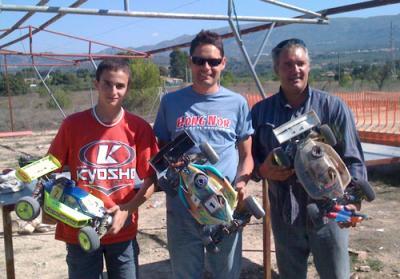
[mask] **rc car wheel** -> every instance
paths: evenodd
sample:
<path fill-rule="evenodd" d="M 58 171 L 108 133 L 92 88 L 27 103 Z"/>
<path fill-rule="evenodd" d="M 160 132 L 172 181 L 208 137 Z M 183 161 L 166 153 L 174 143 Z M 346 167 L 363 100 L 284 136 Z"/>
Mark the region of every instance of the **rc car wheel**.
<path fill-rule="evenodd" d="M 207 245 L 206 246 L 206 250 L 211 253 L 215 254 L 219 252 L 220 250 L 217 245 L 216 246 L 213 242 Z"/>
<path fill-rule="evenodd" d="M 282 147 L 278 147 L 272 150 L 273 154 L 274 160 L 277 165 L 282 166 L 289 168 L 292 166 L 291 161 L 289 157 L 285 152 Z"/>
<path fill-rule="evenodd" d="M 97 250 L 100 246 L 100 241 L 99 237 L 96 232 L 95 229 L 89 226 L 88 226 L 81 228 L 78 234 L 78 240 L 81 247 L 84 251 L 88 253 Z"/>
<path fill-rule="evenodd" d="M 203 231 L 202 240 L 203 244 L 208 252 L 213 253 L 218 253 L 219 251 L 219 249 L 214 241 L 213 237 L 211 235 L 212 231 L 212 227 L 206 226 L 203 227 Z"/>
<path fill-rule="evenodd" d="M 247 210 L 257 219 L 259 219 L 265 216 L 265 212 L 263 208 L 262 207 L 253 196 L 249 196 L 244 200 Z"/>
<path fill-rule="evenodd" d="M 179 177 L 177 177 L 177 181 L 173 180 L 169 180 L 168 178 L 162 177 L 157 181 L 157 185 L 168 195 L 172 197 L 176 196 L 178 192 L 177 190 L 179 185 Z"/>
<path fill-rule="evenodd" d="M 323 220 L 321 214 L 321 212 L 318 207 L 316 203 L 311 203 L 307 205 L 307 212 L 313 224 L 317 227 L 322 226 L 323 224 Z"/>
<path fill-rule="evenodd" d="M 211 236 L 209 235 L 203 235 L 202 237 L 202 241 L 205 246 L 210 245 L 208 244 L 213 243 L 213 240 Z"/>
<path fill-rule="evenodd" d="M 204 143 L 201 143 L 199 147 L 200 147 L 201 152 L 205 155 L 208 161 L 212 164 L 214 164 L 218 162 L 219 161 L 219 157 L 217 153 L 215 151 L 207 142 L 202 142 Z"/>
<path fill-rule="evenodd" d="M 336 138 L 331 129 L 327 124 L 325 124 L 320 126 L 320 133 L 326 143 L 331 146 L 335 146 L 337 143 L 337 142 Z"/>
<path fill-rule="evenodd" d="M 23 220 L 26 221 L 31 221 L 40 215 L 40 204 L 35 198 L 28 196 L 20 198 L 15 206 L 15 210 L 18 217 Z"/>
<path fill-rule="evenodd" d="M 375 193 L 368 181 L 361 179 L 353 178 L 352 181 L 356 187 L 359 187 L 362 194 L 362 198 L 369 202 L 373 201 L 375 198 Z"/>

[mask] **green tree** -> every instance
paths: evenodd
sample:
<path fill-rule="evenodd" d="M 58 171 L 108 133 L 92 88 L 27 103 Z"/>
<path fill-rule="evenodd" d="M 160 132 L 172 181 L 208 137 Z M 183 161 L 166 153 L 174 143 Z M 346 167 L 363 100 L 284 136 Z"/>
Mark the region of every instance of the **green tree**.
<path fill-rule="evenodd" d="M 63 90 L 59 88 L 58 87 L 53 93 L 54 96 L 61 108 L 66 109 L 71 107 L 72 103 L 72 101 L 68 93 Z M 56 104 L 53 99 L 52 97 L 51 99 L 47 101 L 47 107 L 50 109 L 58 109 L 57 105 Z"/>
<path fill-rule="evenodd" d="M 160 75 L 163 76 L 167 76 L 169 75 L 169 71 L 167 67 L 163 66 L 159 66 Z"/>
<path fill-rule="evenodd" d="M 389 78 L 391 75 L 391 64 L 388 62 L 383 65 L 372 65 L 369 70 L 368 74 L 368 78 L 376 83 L 380 91 L 381 90 L 382 90 L 385 80 Z"/>
<path fill-rule="evenodd" d="M 147 59 L 136 59 L 131 62 L 131 68 L 132 76 L 131 87 L 129 93 L 125 98 L 124 105 L 127 109 L 136 113 L 143 116 L 148 115 L 151 110 L 155 107 L 154 103 L 158 101 L 159 89 L 161 83 L 159 67 L 151 61 Z"/>
<path fill-rule="evenodd" d="M 170 58 L 170 73 L 171 77 L 179 78 L 184 79 L 186 78 L 187 66 L 188 57 L 189 57 L 187 52 L 184 52 L 179 49 L 176 49 L 171 52 L 169 56 Z"/>
<path fill-rule="evenodd" d="M 352 78 L 350 74 L 346 72 L 344 72 L 341 76 L 340 80 L 339 81 L 340 86 L 345 87 L 349 85 L 352 81 Z"/>
<path fill-rule="evenodd" d="M 225 87 L 232 86 L 230 85 L 234 84 L 236 78 L 235 77 L 233 73 L 229 71 L 226 70 L 222 73 L 221 78 L 221 85 Z"/>
<path fill-rule="evenodd" d="M 0 96 L 7 96 L 8 94 L 8 89 L 9 91 L 11 96 L 19 95 L 23 95 L 27 93 L 28 93 L 28 86 L 25 82 L 23 77 L 21 74 L 17 75 L 11 74 L 7 74 L 7 76 L 1 72 L 0 77 Z"/>
<path fill-rule="evenodd" d="M 149 88 L 156 87 L 160 86 L 160 72 L 158 66 L 151 61 L 147 59 L 136 59 L 131 62 L 132 79 L 131 82 L 131 88 L 140 90 L 144 88 Z"/>

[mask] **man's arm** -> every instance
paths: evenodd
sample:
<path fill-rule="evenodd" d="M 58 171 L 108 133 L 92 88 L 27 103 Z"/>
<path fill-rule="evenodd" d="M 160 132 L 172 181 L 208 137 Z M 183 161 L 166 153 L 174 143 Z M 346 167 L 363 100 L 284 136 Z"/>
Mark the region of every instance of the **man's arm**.
<path fill-rule="evenodd" d="M 128 202 L 120 205 L 116 205 L 108 210 L 108 214 L 109 213 L 113 215 L 113 222 L 111 227 L 109 231 L 110 234 L 117 234 L 121 229 L 124 225 L 127 219 L 131 216 L 133 212 L 137 211 L 140 205 L 141 205 L 149 199 L 154 192 L 154 185 L 155 177 L 153 176 L 144 179 L 142 187 L 140 189 L 132 199 Z"/>
<path fill-rule="evenodd" d="M 252 137 L 248 136 L 247 138 L 243 140 L 238 143 L 239 158 L 239 162 L 236 175 L 235 184 L 238 195 L 239 201 L 242 201 L 246 195 L 246 191 L 245 187 L 248 181 L 250 180 L 252 171 L 253 171 L 254 163 L 251 150 L 252 142 Z"/>

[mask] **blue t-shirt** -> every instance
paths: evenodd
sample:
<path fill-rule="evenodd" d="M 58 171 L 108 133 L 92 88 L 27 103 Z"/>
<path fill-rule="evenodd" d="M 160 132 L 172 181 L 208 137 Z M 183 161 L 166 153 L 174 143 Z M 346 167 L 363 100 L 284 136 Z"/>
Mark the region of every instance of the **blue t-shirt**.
<path fill-rule="evenodd" d="M 164 142 L 170 142 L 179 134 L 184 130 L 192 137 L 196 144 L 191 152 L 196 153 L 200 151 L 198 146 L 203 142 L 208 142 L 214 149 L 221 159 L 214 165 L 229 181 L 233 182 L 235 178 L 239 161 L 237 143 L 242 140 L 253 134 L 251 116 L 248 105 L 244 97 L 221 86 L 218 92 L 206 95 L 197 93 L 189 86 L 178 91 L 165 95 L 162 99 L 155 123 L 153 129 L 158 139 Z"/>
<path fill-rule="evenodd" d="M 252 110 L 252 116 L 253 126 L 256 130 L 253 142 L 253 156 L 256 170 L 274 148 L 280 146 L 271 129 L 275 128 L 313 109 L 320 119 L 322 124 L 328 124 L 337 139 L 337 143 L 334 148 L 349 169 L 350 174 L 354 177 L 362 179 L 367 179 L 367 173 L 360 141 L 351 111 L 343 101 L 337 97 L 322 91 L 307 87 L 307 97 L 304 103 L 298 108 L 292 108 L 288 103 L 282 91 L 256 104 Z M 277 207 L 279 211 L 284 212 L 288 203 L 292 203 L 289 197 L 289 185 L 293 185 L 293 179 L 291 178 L 286 181 L 279 182 L 273 180 L 269 180 L 271 205 Z M 292 190 L 298 204 L 299 210 L 299 216 L 297 224 L 304 225 L 306 221 L 306 206 L 309 201 L 309 197 L 301 187 L 293 187 Z M 267 129 L 262 128 L 264 125 L 271 128 Z"/>

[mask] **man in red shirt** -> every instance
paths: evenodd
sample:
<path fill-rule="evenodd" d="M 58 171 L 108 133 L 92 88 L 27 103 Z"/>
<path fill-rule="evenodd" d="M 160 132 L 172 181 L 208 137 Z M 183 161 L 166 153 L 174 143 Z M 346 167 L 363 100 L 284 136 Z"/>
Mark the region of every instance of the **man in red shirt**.
<path fill-rule="evenodd" d="M 64 120 L 49 149 L 49 153 L 55 156 L 63 166 L 68 165 L 71 173 L 71 178 L 80 187 L 103 200 L 108 211 L 113 215 L 113 222 L 109 231 L 101 240 L 101 248 L 89 254 L 83 251 L 78 244 L 77 230 L 62 223 L 57 223 L 56 234 L 56 239 L 67 242 L 67 259 L 69 278 L 100 278 L 103 270 L 103 254 L 107 268 L 108 278 L 137 278 L 139 248 L 136 239 L 138 219 L 137 208 L 150 197 L 154 190 L 153 180 L 154 172 L 148 162 L 150 158 L 158 152 L 156 141 L 150 125 L 138 116 L 125 111 L 122 107 L 122 101 L 128 92 L 131 75 L 130 67 L 124 59 L 109 59 L 100 63 L 96 72 L 95 86 L 98 92 L 98 103 L 93 108 L 73 114 Z M 144 181 L 143 185 L 138 191 L 134 184 L 135 176 Z"/>

